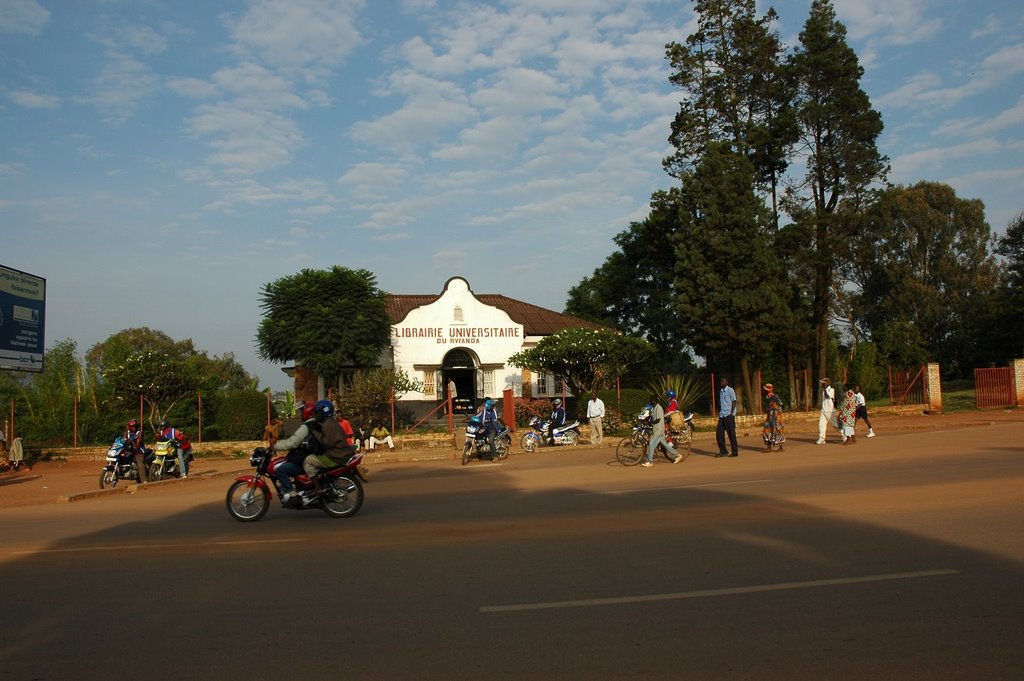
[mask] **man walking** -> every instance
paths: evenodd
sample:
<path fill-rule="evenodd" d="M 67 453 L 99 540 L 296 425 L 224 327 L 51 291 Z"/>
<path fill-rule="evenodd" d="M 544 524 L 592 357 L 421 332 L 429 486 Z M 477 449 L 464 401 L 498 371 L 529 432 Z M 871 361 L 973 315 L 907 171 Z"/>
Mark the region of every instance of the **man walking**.
<path fill-rule="evenodd" d="M 676 464 L 684 458 L 674 448 L 666 436 L 665 427 L 665 413 L 656 395 L 652 395 L 650 401 L 653 406 L 651 413 L 652 431 L 647 449 L 645 460 L 641 463 L 641 467 L 652 467 L 655 450 L 660 446 L 664 449 L 665 455 L 671 463 Z"/>
<path fill-rule="evenodd" d="M 819 435 L 816 445 L 822 445 L 826 443 L 826 436 L 827 428 L 829 424 L 838 429 L 838 425 L 835 415 L 835 392 L 828 377 L 824 377 L 818 382 L 823 386 L 820 398 Z"/>
<path fill-rule="evenodd" d="M 590 426 L 590 439 L 592 444 L 600 445 L 603 441 L 603 418 L 605 414 L 605 406 L 603 402 L 597 395 L 595 390 L 587 406 L 587 416 Z"/>
<path fill-rule="evenodd" d="M 718 423 L 716 431 L 716 438 L 719 451 L 715 458 L 728 457 L 738 457 L 738 448 L 735 419 L 737 397 L 735 391 L 729 384 L 728 378 L 720 378 Z M 727 453 L 725 436 L 728 435 L 732 453 Z"/>

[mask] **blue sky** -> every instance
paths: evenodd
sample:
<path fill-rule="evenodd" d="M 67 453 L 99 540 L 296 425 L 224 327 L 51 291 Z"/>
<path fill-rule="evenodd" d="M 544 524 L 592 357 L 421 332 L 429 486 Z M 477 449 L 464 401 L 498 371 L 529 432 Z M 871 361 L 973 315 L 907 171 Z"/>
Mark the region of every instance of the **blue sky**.
<path fill-rule="evenodd" d="M 312 0 L 0 0 L 0 263 L 47 278 L 47 345 L 71 337 L 82 351 L 120 329 L 148 325 L 214 354 L 232 352 L 265 386 L 290 387 L 279 366 L 258 361 L 254 346 L 260 286 L 303 269 L 339 265 L 372 270 L 382 289 L 394 293 L 438 293 L 449 276 L 465 276 L 477 293 L 498 293 L 560 311 L 569 289 L 601 264 L 613 248 L 612 237 L 646 214 L 650 193 L 673 184 L 660 166 L 680 94 L 669 85 L 664 43 L 684 40 L 693 28 L 692 4 L 683 0 L 511 0 L 507 2 Z M 886 123 L 880 149 L 891 158 L 893 182 L 939 181 L 951 184 L 961 198 L 982 198 L 990 225 L 999 234 L 1024 204 L 1024 11 L 1017 0 L 836 0 L 835 6 L 866 71 L 862 84 Z M 808 15 L 810 1 L 776 1 L 780 34 L 792 44 Z"/>

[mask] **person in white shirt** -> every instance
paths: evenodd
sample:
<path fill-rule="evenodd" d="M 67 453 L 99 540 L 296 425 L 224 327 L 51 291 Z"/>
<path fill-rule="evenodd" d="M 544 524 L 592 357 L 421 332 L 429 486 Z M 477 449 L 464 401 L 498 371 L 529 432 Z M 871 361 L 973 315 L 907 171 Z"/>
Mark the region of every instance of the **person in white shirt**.
<path fill-rule="evenodd" d="M 590 426 L 590 439 L 592 444 L 600 445 L 603 441 L 603 418 L 605 414 L 605 406 L 603 402 L 597 395 L 595 391 L 587 405 L 587 416 Z"/>
<path fill-rule="evenodd" d="M 868 427 L 867 437 L 871 438 L 875 436 L 867 411 L 865 398 L 861 391 L 860 384 L 854 386 L 854 390 L 856 403 L 856 419 L 862 419 Z"/>
<path fill-rule="evenodd" d="M 822 387 L 820 403 L 819 428 L 819 436 L 816 444 L 821 445 L 826 443 L 826 436 L 827 428 L 829 424 L 838 429 L 839 428 L 835 414 L 835 392 L 828 377 L 819 380 Z"/>

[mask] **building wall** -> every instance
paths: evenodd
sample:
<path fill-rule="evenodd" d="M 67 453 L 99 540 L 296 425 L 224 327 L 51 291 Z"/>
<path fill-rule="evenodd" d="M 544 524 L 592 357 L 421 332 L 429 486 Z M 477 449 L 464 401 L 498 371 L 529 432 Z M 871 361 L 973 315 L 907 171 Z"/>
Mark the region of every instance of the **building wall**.
<path fill-rule="evenodd" d="M 482 303 L 474 297 L 466 281 L 460 278 L 452 278 L 439 299 L 412 311 L 399 323 L 392 326 L 391 359 L 394 368 L 406 371 L 410 376 L 427 384 L 423 392 L 406 394 L 402 399 L 408 401 L 440 399 L 435 389 L 445 365 L 445 357 L 453 350 L 464 350 L 474 361 L 475 366 L 492 379 L 486 385 L 477 385 L 478 396 L 488 392 L 496 396 L 506 389 L 512 389 L 515 395 L 521 395 L 522 381 L 520 370 L 506 364 L 509 357 L 537 340 L 525 338 L 523 326 L 515 322 L 502 310 Z"/>

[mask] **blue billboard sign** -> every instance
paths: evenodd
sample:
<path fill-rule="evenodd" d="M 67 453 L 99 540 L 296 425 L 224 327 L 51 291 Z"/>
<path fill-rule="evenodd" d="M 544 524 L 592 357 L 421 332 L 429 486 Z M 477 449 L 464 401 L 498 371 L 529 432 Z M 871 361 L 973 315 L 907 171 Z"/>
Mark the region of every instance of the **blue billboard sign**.
<path fill-rule="evenodd" d="M 45 344 L 45 279 L 0 265 L 0 369 L 42 372 Z"/>

